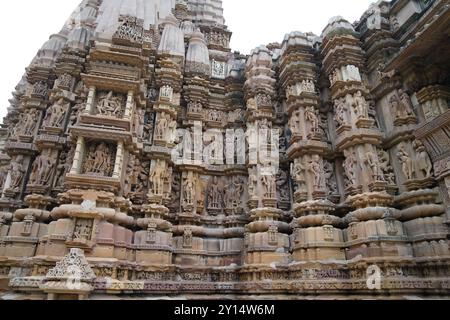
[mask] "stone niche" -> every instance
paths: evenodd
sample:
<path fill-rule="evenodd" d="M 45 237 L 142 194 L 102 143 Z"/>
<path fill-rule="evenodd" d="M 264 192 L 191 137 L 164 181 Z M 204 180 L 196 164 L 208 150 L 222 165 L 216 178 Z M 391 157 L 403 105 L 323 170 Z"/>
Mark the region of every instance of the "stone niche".
<path fill-rule="evenodd" d="M 110 143 L 94 141 L 90 141 L 86 143 L 86 147 L 85 154 L 82 166 L 81 174 L 103 177 L 112 177 L 114 170 L 115 159 L 116 153 L 116 147 L 114 144 Z"/>

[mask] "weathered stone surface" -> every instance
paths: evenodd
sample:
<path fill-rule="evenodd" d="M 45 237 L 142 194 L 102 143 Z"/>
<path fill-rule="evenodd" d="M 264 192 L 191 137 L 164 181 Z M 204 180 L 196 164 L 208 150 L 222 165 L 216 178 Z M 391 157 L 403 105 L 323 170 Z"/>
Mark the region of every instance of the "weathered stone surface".
<path fill-rule="evenodd" d="M 450 81 L 449 47 L 450 13 L 447 1 L 377 1 L 353 25 L 340 16 L 331 19 L 321 35 L 291 31 L 282 42 L 257 47 L 247 56 L 229 50 L 231 33 L 225 25 L 221 0 L 158 1 L 83 1 L 59 34 L 51 36 L 38 53 L 14 93 L 9 112 L 0 130 L 0 292 L 8 296 L 56 299 L 95 299 L 106 295 L 133 299 L 141 295 L 249 299 L 254 296 L 294 299 L 310 296 L 336 299 L 417 296 L 449 297 L 450 283 L 449 225 L 450 221 Z"/>

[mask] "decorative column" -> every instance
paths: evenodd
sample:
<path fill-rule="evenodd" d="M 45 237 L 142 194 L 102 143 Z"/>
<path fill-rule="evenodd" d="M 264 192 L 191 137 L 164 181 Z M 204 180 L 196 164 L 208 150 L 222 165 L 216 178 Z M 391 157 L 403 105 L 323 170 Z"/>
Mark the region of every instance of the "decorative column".
<path fill-rule="evenodd" d="M 286 262 L 289 258 L 289 236 L 290 228 L 288 224 L 282 221 L 283 211 L 277 208 L 277 191 L 276 178 L 279 168 L 279 141 L 280 133 L 272 130 L 275 117 L 274 103 L 276 98 L 275 89 L 275 83 L 272 58 L 272 53 L 266 47 L 262 46 L 253 50 L 247 62 L 246 73 L 245 93 L 247 104 L 247 137 L 249 146 L 248 155 L 249 178 L 248 182 L 250 215 L 252 222 L 248 224 L 247 246 L 245 251 L 246 259 L 246 264 L 268 264 L 276 262 Z"/>
<path fill-rule="evenodd" d="M 384 131 L 383 149 L 379 149 L 379 157 L 381 166 L 390 194 L 395 195 L 394 205 L 399 211 L 386 215 L 386 224 L 388 233 L 399 236 L 398 232 L 392 225 L 402 221 L 408 250 L 404 253 L 418 257 L 434 257 L 440 254 L 448 254 L 448 246 L 445 240 L 446 236 L 445 223 L 447 219 L 442 205 L 436 204 L 438 192 L 435 177 L 441 178 L 441 186 L 445 185 L 439 174 L 445 174 L 445 170 L 433 170 L 433 161 L 445 160 L 445 150 L 443 154 L 440 145 L 444 146 L 448 145 L 448 139 L 441 128 L 445 122 L 435 122 L 433 121 L 446 111 L 449 92 L 434 72 L 433 67 L 423 68 L 421 63 L 413 62 L 398 52 L 398 44 L 394 39 L 397 26 L 388 20 L 396 15 L 390 13 L 386 1 L 372 5 L 369 14 L 364 15 L 357 27 L 366 53 L 368 67 L 366 73 L 372 89 L 371 93 L 376 103 L 374 105 L 380 129 Z M 417 62 L 422 60 L 413 55 Z M 438 143 L 434 138 L 441 136 Z M 432 157 L 428 156 L 427 149 Z"/>
<path fill-rule="evenodd" d="M 342 161 L 344 180 L 343 188 L 347 197 L 346 204 L 353 210 L 345 216 L 345 221 L 349 224 L 346 231 L 347 251 L 346 259 L 351 259 L 358 255 L 365 257 L 395 256 L 409 254 L 405 236 L 401 223 L 394 219 L 398 217 L 396 209 L 392 209 L 394 197 L 387 193 L 388 185 L 383 168 L 383 159 L 379 156 L 384 155 L 381 145 L 383 136 L 370 116 L 371 95 L 367 87 L 367 78 L 364 72 L 364 53 L 355 31 L 349 23 L 341 18 L 332 18 L 324 31 L 323 36 L 322 53 L 325 58 L 323 63 L 325 73 L 329 77 L 331 85 L 330 97 L 334 108 L 334 123 L 332 132 L 336 132 L 334 139 L 336 150 L 344 156 Z"/>
<path fill-rule="evenodd" d="M 208 137 L 204 133 L 204 127 L 209 111 L 209 101 L 208 101 L 211 71 L 209 52 L 202 33 L 197 31 L 186 34 L 186 40 L 189 44 L 186 56 L 186 60 L 183 89 L 183 98 L 187 103 L 182 124 L 184 128 L 180 131 L 179 140 L 180 159 L 178 159 L 176 168 L 180 175 L 180 207 L 177 213 L 177 225 L 174 229 L 174 244 L 176 252 L 173 263 L 200 267 L 209 262 L 205 255 L 209 239 L 205 237 L 209 229 L 203 226 L 203 222 L 210 217 L 217 217 L 221 211 L 219 203 L 212 210 L 208 204 L 207 190 L 208 180 L 205 176 L 205 170 L 209 165 L 213 165 L 215 159 L 209 158 L 210 154 L 203 150 L 204 143 Z M 217 137 L 216 142 L 222 138 L 221 132 Z M 211 144 L 211 150 L 218 150 Z M 211 256 L 210 261 L 217 260 Z M 217 186 L 215 195 L 219 190 Z"/>
<path fill-rule="evenodd" d="M 319 112 L 320 100 L 317 84 L 318 80 L 318 71 L 315 59 L 314 45 L 318 38 L 311 34 L 304 34 L 296 32 L 286 36 L 282 46 L 280 78 L 286 97 L 287 112 L 289 116 L 288 127 L 291 134 L 287 154 L 288 158 L 291 162 L 291 175 L 294 182 L 294 210 L 296 217 L 292 223 L 294 230 L 292 237 L 293 257 L 296 261 L 314 260 L 312 261 L 332 259 L 345 260 L 345 255 L 342 249 L 344 239 L 342 230 L 338 229 L 341 219 L 333 215 L 336 206 L 330 200 L 337 191 L 333 186 L 334 176 L 334 159 L 325 160 L 323 156 L 332 154 L 327 139 L 326 132 L 322 120 L 323 115 Z"/>
<path fill-rule="evenodd" d="M 156 58 L 155 80 L 157 88 L 156 101 L 153 105 L 155 121 L 153 128 L 153 144 L 145 148 L 146 157 L 151 160 L 148 179 L 149 192 L 147 198 L 148 204 L 142 206 L 145 218 L 138 220 L 138 226 L 145 230 L 136 233 L 135 243 L 138 248 L 136 255 L 138 263 L 152 264 L 157 263 L 165 265 L 172 265 L 173 240 L 172 236 L 173 228 L 171 223 L 167 221 L 169 213 L 168 205 L 172 196 L 173 169 L 172 155 L 177 137 L 177 120 L 180 109 L 182 82 L 183 77 L 182 72 L 184 65 L 184 38 L 179 26 L 179 21 L 171 14 L 164 22 L 164 28 Z"/>

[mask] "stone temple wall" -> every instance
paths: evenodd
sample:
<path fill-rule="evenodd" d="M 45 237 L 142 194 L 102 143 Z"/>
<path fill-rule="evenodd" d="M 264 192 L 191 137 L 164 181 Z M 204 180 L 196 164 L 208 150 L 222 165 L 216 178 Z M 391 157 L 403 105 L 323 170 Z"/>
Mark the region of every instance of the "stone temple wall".
<path fill-rule="evenodd" d="M 221 0 L 181 1 L 83 0 L 59 33 L 52 36 L 38 52 L 15 91 L 0 133 L 0 292 L 45 299 L 94 297 L 100 294 L 123 297 L 141 296 L 238 297 L 260 296 L 290 298 L 321 297 L 360 297 L 449 296 L 450 276 L 449 232 L 450 202 L 450 40 L 450 6 L 447 0 L 378 1 L 353 25 L 341 17 L 332 18 L 321 36 L 299 32 L 288 33 L 282 42 L 258 47 L 247 56 L 229 50 L 230 32 L 224 23 Z"/>

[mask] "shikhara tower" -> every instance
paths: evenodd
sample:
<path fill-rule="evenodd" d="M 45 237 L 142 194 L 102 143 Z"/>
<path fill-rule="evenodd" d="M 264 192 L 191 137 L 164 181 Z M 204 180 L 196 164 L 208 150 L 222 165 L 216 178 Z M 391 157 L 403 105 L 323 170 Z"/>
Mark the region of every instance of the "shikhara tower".
<path fill-rule="evenodd" d="M 221 0 L 170 1 L 166 0 L 84 0 L 59 33 L 52 35 L 38 52 L 15 91 L 1 130 L 0 149 L 0 290 L 58 300 L 63 297 L 84 298 L 107 292 L 125 298 L 134 295 L 209 297 L 220 296 L 351 296 L 448 296 L 450 285 L 449 234 L 450 182 L 450 77 L 450 8 L 447 0 L 377 1 L 354 25 L 340 17 L 332 18 L 320 36 L 298 32 L 288 33 L 282 42 L 258 47 L 247 56 L 230 51 L 231 32 L 226 28 Z M 222 165 L 215 143 L 236 144 L 226 133 L 226 129 L 242 129 L 248 132 L 268 132 L 266 137 L 248 145 L 261 151 L 279 145 L 279 171 L 272 175 L 263 174 L 271 163 L 247 158 L 247 165 Z M 200 162 L 194 144 L 200 144 L 211 163 Z M 172 162 L 173 150 L 181 150 L 182 162 Z M 271 134 L 280 132 L 279 143 Z"/>

